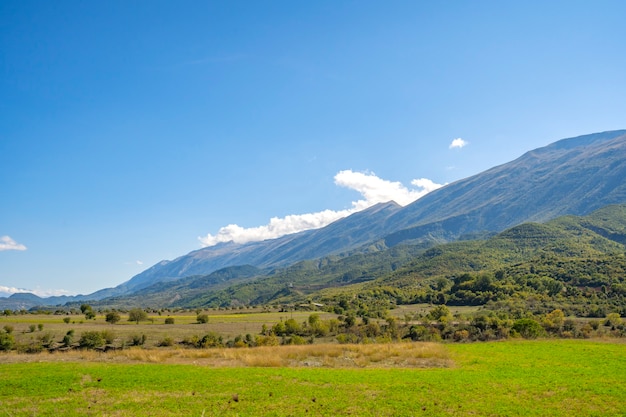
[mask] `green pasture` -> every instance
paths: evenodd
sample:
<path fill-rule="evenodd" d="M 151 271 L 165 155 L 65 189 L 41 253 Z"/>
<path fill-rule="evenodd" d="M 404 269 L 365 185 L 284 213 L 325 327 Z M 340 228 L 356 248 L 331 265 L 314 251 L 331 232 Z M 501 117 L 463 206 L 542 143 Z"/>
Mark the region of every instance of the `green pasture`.
<path fill-rule="evenodd" d="M 446 345 L 455 364 L 448 368 L 414 369 L 248 368 L 216 368 L 190 365 L 130 364 L 92 362 L 56 362 L 2 363 L 4 357 L 0 355 L 0 416 L 248 416 L 253 415 L 276 416 L 333 416 L 344 415 L 367 416 L 573 416 L 626 416 L 626 344 L 618 342 L 567 340 L 539 340 Z"/>

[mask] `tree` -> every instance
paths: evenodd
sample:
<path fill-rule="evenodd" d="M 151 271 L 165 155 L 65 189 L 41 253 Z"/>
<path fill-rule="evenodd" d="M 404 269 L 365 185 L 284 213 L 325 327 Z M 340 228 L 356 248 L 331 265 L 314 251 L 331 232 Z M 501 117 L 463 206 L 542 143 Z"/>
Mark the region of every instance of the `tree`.
<path fill-rule="evenodd" d="M 91 306 L 87 304 L 82 304 L 80 308 L 82 313 L 85 314 L 85 318 L 88 320 L 95 318 L 95 314 Z"/>
<path fill-rule="evenodd" d="M 544 334 L 544 330 L 542 326 L 536 321 L 532 319 L 528 318 L 524 318 L 518 320 L 513 324 L 512 329 L 519 333 L 523 337 L 527 339 L 534 339 Z"/>
<path fill-rule="evenodd" d="M 147 313 L 143 310 L 139 308 L 134 308 L 129 311 L 129 317 L 128 321 L 133 321 L 137 323 L 137 324 L 141 321 L 147 320 Z"/>
<path fill-rule="evenodd" d="M 120 321 L 121 318 L 119 313 L 113 311 L 108 313 L 107 312 L 105 319 L 106 322 L 111 324 L 115 324 Z"/>

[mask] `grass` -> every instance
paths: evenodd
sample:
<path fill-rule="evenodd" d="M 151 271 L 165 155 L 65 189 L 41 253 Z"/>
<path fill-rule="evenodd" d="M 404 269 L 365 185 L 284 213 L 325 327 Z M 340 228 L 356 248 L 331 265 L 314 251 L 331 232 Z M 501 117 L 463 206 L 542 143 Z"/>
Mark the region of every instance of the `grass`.
<path fill-rule="evenodd" d="M 210 332 L 214 332 L 223 336 L 226 341 L 240 335 L 244 336 L 249 333 L 253 335 L 260 334 L 263 324 L 270 327 L 277 322 L 293 318 L 299 322 L 305 322 L 313 312 L 305 311 L 285 312 L 271 311 L 267 312 L 252 310 L 239 310 L 227 311 L 206 310 L 201 313 L 208 315 L 209 321 L 205 324 L 198 324 L 196 314 L 187 312 L 158 315 L 149 313 L 148 320 L 137 323 L 128 321 L 128 316 L 123 313 L 120 321 L 114 325 L 106 322 L 104 315 L 100 314 L 93 320 L 86 320 L 84 315 L 69 315 L 29 314 L 20 315 L 0 316 L 0 330 L 7 324 L 14 328 L 14 335 L 17 343 L 28 343 L 46 334 L 50 335 L 53 341 L 61 341 L 68 330 L 75 330 L 75 340 L 78 340 L 83 332 L 108 330 L 114 332 L 118 345 L 136 335 L 147 335 L 146 346 L 155 346 L 166 337 L 179 341 L 187 337 L 196 335 L 201 336 Z M 321 312 L 316 312 L 323 320 L 337 315 Z M 29 327 L 43 324 L 43 329 L 31 332 Z M 174 318 L 175 324 L 164 324 L 166 317 Z M 67 317 L 71 318 L 68 324 L 62 320 Z"/>
<path fill-rule="evenodd" d="M 65 352 L 45 353 L 29 355 L 14 353 L 6 353 L 0 356 L 0 363 L 33 362 L 76 362 L 133 363 L 190 364 L 214 367 L 307 367 L 352 368 L 445 367 L 450 365 L 449 353 L 443 344 L 429 343 L 398 343 L 379 345 L 347 345 L 331 344 L 268 346 L 252 348 L 172 349 L 154 349 L 132 348 L 104 353 L 91 350 L 77 350 Z"/>
<path fill-rule="evenodd" d="M 187 358 L 174 349 L 171 357 L 121 356 L 125 352 L 81 358 L 55 354 L 37 355 L 28 362 L 10 363 L 12 355 L 0 355 L 0 416 L 96 416 L 241 416 L 252 415 L 285 416 L 291 415 L 424 416 L 617 416 L 626 414 L 626 345 L 616 341 L 540 340 L 446 345 L 432 344 L 363 345 L 358 347 L 335 345 L 293 346 L 227 350 L 238 357 L 230 364 L 200 355 L 217 356 L 227 354 L 222 350 L 191 351 L 197 356 Z M 432 367 L 420 368 L 402 361 L 392 364 L 394 357 L 420 357 L 420 348 L 424 360 L 432 360 Z M 347 365 L 345 361 L 323 362 L 351 355 L 362 358 L 363 363 Z M 267 362 L 254 362 L 260 358 L 268 358 Z"/>

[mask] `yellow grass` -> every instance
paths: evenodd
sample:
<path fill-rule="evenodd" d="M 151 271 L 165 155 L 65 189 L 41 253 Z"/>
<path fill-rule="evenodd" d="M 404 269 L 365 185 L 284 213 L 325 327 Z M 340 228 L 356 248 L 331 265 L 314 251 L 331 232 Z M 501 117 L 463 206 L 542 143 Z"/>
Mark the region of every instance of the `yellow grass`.
<path fill-rule="evenodd" d="M 340 368 L 404 368 L 427 367 L 448 367 L 452 365 L 447 348 L 442 343 L 399 343 L 357 345 L 347 344 L 321 344 L 290 346 L 270 346 L 250 348 L 224 348 L 194 349 L 180 348 L 152 349 L 134 348 L 104 353 L 92 351 L 74 351 L 51 353 L 44 353 L 33 355 L 10 353 L 0 355 L 0 363 L 32 361 L 62 361 L 163 363 L 197 364 L 202 366 L 225 367 L 317 367 Z"/>

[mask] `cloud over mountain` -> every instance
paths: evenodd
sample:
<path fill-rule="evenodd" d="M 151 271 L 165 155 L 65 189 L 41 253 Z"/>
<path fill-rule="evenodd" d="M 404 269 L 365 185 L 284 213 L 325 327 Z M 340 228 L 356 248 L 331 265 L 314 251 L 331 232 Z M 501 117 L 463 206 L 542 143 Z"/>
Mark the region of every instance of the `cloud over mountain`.
<path fill-rule="evenodd" d="M 221 242 L 228 242 L 243 243 L 275 238 L 285 235 L 311 229 L 321 228 L 339 219 L 382 202 L 394 201 L 403 206 L 442 186 L 428 179 L 414 179 L 411 183 L 416 189 L 409 189 L 401 183 L 381 179 L 373 173 L 355 172 L 351 170 L 344 170 L 337 173 L 334 178 L 335 184 L 339 186 L 355 190 L 361 194 L 363 198 L 351 203 L 352 208 L 341 210 L 325 210 L 313 213 L 288 215 L 282 218 L 273 217 L 267 225 L 249 228 L 244 228 L 234 223 L 221 228 L 215 235 L 209 234 L 199 238 L 202 247 L 212 246 Z"/>

